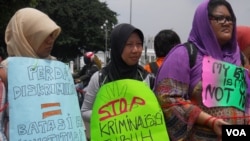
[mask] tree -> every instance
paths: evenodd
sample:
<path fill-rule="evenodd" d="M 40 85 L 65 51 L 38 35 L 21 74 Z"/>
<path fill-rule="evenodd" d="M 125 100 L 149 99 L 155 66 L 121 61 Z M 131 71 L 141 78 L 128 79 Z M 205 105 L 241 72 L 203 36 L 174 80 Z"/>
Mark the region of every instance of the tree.
<path fill-rule="evenodd" d="M 11 17 L 16 11 L 16 10 L 24 7 L 31 6 L 31 7 L 35 5 L 36 4 L 36 0 L 5 0 L 1 0 L 0 3 L 0 48 L 4 48 L 0 50 L 3 51 L 4 51 L 6 55 L 3 56 L 7 56 L 6 51 L 6 46 L 4 41 L 5 29 Z"/>
<path fill-rule="evenodd" d="M 58 25 L 62 27 L 62 32 L 58 39 L 54 48 L 52 54 L 63 60 L 71 59 L 77 57 L 75 56 L 83 54 L 79 51 L 82 49 L 89 51 L 95 51 L 104 50 L 104 40 L 105 42 L 103 30 L 100 28 L 106 19 L 110 20 L 109 28 L 111 28 L 113 24 L 117 24 L 116 13 L 112 11 L 108 8 L 106 3 L 101 3 L 97 0 L 59 0 L 55 1 L 41 0 L 38 5 L 37 8 L 43 11 L 49 15 L 52 19 L 56 21 Z"/>
<path fill-rule="evenodd" d="M 51 0 L 24 0 L 22 4 L 17 0 L 12 0 L 11 3 L 7 0 L 3 0 L 7 2 L 1 3 L 2 4 L 11 9 L 12 10 L 3 10 L 6 11 L 12 11 L 6 14 L 9 16 L 5 16 L 4 27 L 0 28 L 1 32 L 1 37 L 5 36 L 3 34 L 7 23 L 16 10 L 26 5 L 34 7 L 42 11 L 47 14 L 62 28 L 62 32 L 58 38 L 53 49 L 52 54 L 61 60 L 66 61 L 71 60 L 81 54 L 80 50 L 83 49 L 87 51 L 94 51 L 105 50 L 104 45 L 105 41 L 103 29 L 100 28 L 107 19 L 109 22 L 107 26 L 110 30 L 117 22 L 116 18 L 117 14 L 108 8 L 106 2 L 99 2 L 99 0 L 59 0 L 55 1 Z M 20 6 L 15 7 L 9 6 L 16 4 Z M 5 46 L 2 41 L 0 46 Z"/>

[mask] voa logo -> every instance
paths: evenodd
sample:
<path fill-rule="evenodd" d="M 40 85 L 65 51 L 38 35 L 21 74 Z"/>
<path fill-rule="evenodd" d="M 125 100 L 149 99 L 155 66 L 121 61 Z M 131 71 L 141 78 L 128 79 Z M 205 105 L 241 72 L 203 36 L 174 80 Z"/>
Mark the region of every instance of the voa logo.
<path fill-rule="evenodd" d="M 226 132 L 228 136 L 246 136 L 246 133 L 244 129 L 226 129 Z"/>

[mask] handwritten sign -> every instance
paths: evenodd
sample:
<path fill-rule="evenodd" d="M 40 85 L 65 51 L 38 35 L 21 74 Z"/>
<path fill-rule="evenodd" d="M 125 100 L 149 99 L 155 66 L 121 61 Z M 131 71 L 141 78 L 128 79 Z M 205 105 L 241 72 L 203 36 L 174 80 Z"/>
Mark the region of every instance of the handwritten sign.
<path fill-rule="evenodd" d="M 148 86 L 144 83 L 136 80 L 125 79 L 108 83 L 102 86 L 98 92 L 93 108 L 90 125 L 91 127 L 91 141 L 133 141 L 141 140 L 148 141 L 161 141 L 159 140 L 169 141 L 169 138 L 167 132 L 163 113 L 154 94 Z"/>
<path fill-rule="evenodd" d="M 203 60 L 202 75 L 202 88 L 203 86 L 202 96 L 203 102 L 205 106 L 209 107 L 228 106 L 232 106 L 239 109 L 244 111 L 245 110 L 247 91 L 247 83 L 245 78 L 246 74 L 245 69 L 241 67 L 238 67 L 232 64 L 221 61 L 216 60 L 210 57 L 205 56 Z"/>
<path fill-rule="evenodd" d="M 57 61 L 19 57 L 8 57 L 8 94 L 10 122 L 10 141 L 38 141 L 59 140 L 86 141 L 85 130 L 80 111 L 77 96 L 74 85 L 73 79 L 68 67 L 64 63 Z"/>

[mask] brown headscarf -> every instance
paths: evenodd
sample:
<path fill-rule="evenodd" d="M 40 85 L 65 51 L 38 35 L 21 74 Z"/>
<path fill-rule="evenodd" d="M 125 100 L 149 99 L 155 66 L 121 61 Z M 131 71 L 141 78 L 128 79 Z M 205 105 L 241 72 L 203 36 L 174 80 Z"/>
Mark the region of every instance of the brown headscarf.
<path fill-rule="evenodd" d="M 15 13 L 9 22 L 6 28 L 5 35 L 5 41 L 7 45 L 7 51 L 9 56 L 17 56 L 28 57 L 39 58 L 39 57 L 36 53 L 36 51 L 47 37 L 52 33 L 55 38 L 57 38 L 61 31 L 61 28 L 51 19 L 44 13 L 36 9 L 32 8 L 22 8 Z M 53 57 L 49 55 L 46 59 L 52 59 L 55 57 Z"/>

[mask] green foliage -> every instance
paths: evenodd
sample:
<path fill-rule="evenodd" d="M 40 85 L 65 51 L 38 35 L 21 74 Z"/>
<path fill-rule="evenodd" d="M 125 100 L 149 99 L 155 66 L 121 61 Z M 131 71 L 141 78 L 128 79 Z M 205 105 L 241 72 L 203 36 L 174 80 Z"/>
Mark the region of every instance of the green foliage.
<path fill-rule="evenodd" d="M 4 41 L 5 29 L 11 17 L 16 11 L 18 9 L 29 6 L 32 7 L 33 4 L 35 4 L 36 0 L 0 0 L 0 48 L 4 48 L 2 49 L 0 49 L 5 51 L 5 56 L 7 56 L 6 51 L 6 46 Z"/>
<path fill-rule="evenodd" d="M 109 33 L 113 25 L 117 24 L 116 13 L 110 10 L 105 2 L 99 2 L 99 0 L 36 0 L 4 0 L 0 2 L 0 18 L 1 16 L 0 25 L 0 39 L 0 46 L 5 46 L 4 41 L 4 34 L 5 28 L 9 20 L 16 10 L 20 8 L 28 6 L 37 8 L 47 14 L 63 29 L 55 44 L 52 54 L 63 61 L 77 57 L 77 55 L 81 55 L 80 49 L 83 49 L 87 51 L 95 51 L 104 50 L 105 42 L 105 31 L 100 27 L 104 24 L 105 20 L 109 21 L 107 25 Z"/>

